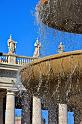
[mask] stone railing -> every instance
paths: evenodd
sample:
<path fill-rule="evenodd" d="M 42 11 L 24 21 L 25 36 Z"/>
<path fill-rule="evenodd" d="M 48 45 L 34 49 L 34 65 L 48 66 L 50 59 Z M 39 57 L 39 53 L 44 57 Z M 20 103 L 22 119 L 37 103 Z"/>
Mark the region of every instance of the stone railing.
<path fill-rule="evenodd" d="M 34 61 L 34 60 L 38 58 L 30 57 L 22 56 L 14 55 L 4 54 L 0 56 L 0 63 L 9 64 L 14 64 L 23 65 L 30 62 Z"/>

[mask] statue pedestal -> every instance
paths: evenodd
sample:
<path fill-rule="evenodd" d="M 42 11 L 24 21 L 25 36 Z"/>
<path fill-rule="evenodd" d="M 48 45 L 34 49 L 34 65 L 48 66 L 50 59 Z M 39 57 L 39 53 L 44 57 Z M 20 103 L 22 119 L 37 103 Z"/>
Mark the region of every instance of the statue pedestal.
<path fill-rule="evenodd" d="M 11 55 L 9 56 L 8 57 L 8 63 L 11 64 L 16 64 L 16 57 L 12 55 Z"/>

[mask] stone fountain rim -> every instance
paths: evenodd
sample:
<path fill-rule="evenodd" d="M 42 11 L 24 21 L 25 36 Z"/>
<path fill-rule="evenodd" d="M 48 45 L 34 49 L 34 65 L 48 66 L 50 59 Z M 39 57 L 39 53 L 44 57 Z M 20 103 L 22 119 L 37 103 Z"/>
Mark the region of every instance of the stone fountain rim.
<path fill-rule="evenodd" d="M 65 52 L 58 54 L 56 54 L 48 56 L 42 58 L 38 58 L 30 63 L 27 64 L 22 67 L 21 70 L 27 68 L 27 66 L 33 66 L 43 62 L 50 61 L 54 59 L 65 58 L 63 57 L 71 56 L 71 57 L 75 55 L 81 55 L 82 54 L 82 50 L 74 50 L 76 51 Z"/>

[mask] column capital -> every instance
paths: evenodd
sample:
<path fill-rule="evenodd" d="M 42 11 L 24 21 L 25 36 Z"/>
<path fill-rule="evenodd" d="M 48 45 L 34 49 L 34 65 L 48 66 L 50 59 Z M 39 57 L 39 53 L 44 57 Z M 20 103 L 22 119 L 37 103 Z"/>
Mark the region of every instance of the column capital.
<path fill-rule="evenodd" d="M 15 94 L 13 91 L 9 91 L 8 89 L 7 94 L 8 95 L 15 95 Z"/>
<path fill-rule="evenodd" d="M 7 89 L 7 94 L 11 95 L 10 94 L 12 95 L 13 93 L 13 95 L 18 91 L 14 90 L 16 89 L 11 88 Z"/>
<path fill-rule="evenodd" d="M 33 99 L 34 98 L 41 100 L 39 96 L 37 95 L 33 95 Z"/>

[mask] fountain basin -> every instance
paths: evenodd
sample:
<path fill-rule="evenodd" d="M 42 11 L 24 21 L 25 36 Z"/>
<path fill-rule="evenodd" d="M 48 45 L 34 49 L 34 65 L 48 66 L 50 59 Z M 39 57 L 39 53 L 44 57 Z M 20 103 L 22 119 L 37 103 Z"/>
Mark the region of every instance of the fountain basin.
<path fill-rule="evenodd" d="M 58 29 L 64 31 L 74 33 L 82 33 L 82 1 L 80 0 L 41 0 L 41 1 L 37 10 L 38 10 L 40 21 L 49 26 L 50 27 Z"/>
<path fill-rule="evenodd" d="M 45 99 L 45 101 L 48 101 L 54 99 L 55 102 L 58 103 L 66 103 L 70 106 L 71 105 L 75 105 L 75 103 L 76 97 L 76 95 L 80 102 L 80 97 L 82 97 L 82 50 L 78 50 L 78 51 L 65 52 L 61 54 L 57 54 L 50 56 L 39 59 L 36 60 L 22 67 L 22 68 L 20 71 L 20 77 L 22 82 L 25 87 L 29 92 L 31 96 L 36 95 L 40 96 L 40 97 Z M 48 107 L 48 102 L 45 102 L 45 108 Z M 80 108 L 79 104 L 80 105 L 81 105 L 80 103 L 78 104 L 77 102 L 76 106 Z M 74 95 L 75 97 L 73 97 Z"/>

